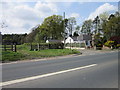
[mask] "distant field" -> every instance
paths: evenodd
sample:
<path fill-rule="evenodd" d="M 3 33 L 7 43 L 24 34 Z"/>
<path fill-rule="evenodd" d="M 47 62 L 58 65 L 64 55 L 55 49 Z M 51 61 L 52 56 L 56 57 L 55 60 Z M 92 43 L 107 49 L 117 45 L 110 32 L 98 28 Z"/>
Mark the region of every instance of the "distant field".
<path fill-rule="evenodd" d="M 74 54 L 81 53 L 79 51 L 67 49 L 49 49 L 37 51 L 30 51 L 30 47 L 29 47 L 25 45 L 17 45 L 17 52 L 7 51 L 2 51 L 2 62 L 16 61 L 19 60 L 32 59 L 36 59 L 50 57 L 61 56 L 65 55 Z"/>

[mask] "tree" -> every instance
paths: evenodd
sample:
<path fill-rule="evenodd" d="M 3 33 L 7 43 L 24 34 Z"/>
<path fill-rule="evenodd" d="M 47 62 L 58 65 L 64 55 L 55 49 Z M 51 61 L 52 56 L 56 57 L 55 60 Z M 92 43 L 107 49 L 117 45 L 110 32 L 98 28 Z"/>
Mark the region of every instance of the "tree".
<path fill-rule="evenodd" d="M 103 12 L 103 13 L 99 15 L 100 19 L 100 25 L 102 34 L 103 32 L 103 28 L 101 27 L 105 27 L 108 20 L 109 14 L 107 12 Z"/>
<path fill-rule="evenodd" d="M 94 27 L 95 28 L 94 32 L 95 34 L 100 33 L 100 19 L 98 15 L 93 21 Z"/>
<path fill-rule="evenodd" d="M 120 15 L 119 17 L 115 17 L 115 16 L 111 18 L 110 18 L 108 22 L 107 21 L 106 26 L 103 27 L 104 32 L 104 36 L 106 36 L 107 40 L 111 38 L 110 37 L 116 36 L 120 36 L 120 32 L 119 34 L 120 30 L 119 31 L 120 26 Z M 112 14 L 112 16 L 113 16 L 113 15 Z"/>
<path fill-rule="evenodd" d="M 67 28 L 70 36 L 72 36 L 73 31 L 74 29 L 74 25 L 76 25 L 76 21 L 74 17 L 69 17 L 71 18 L 68 18 L 67 24 Z"/>
<path fill-rule="evenodd" d="M 44 22 L 42 23 L 39 29 L 40 29 L 40 33 L 42 36 L 43 37 L 47 39 L 62 39 L 63 37 L 64 30 L 63 27 L 63 23 L 62 16 L 58 15 L 55 15 L 45 18 Z M 46 38 L 45 36 L 46 34 Z"/>
<path fill-rule="evenodd" d="M 120 12 L 116 11 L 118 12 L 115 12 L 115 17 L 119 17 L 120 16 Z"/>
<path fill-rule="evenodd" d="M 34 42 L 41 43 L 39 42 L 44 42 L 48 39 L 62 39 L 63 38 L 64 28 L 63 30 L 64 26 L 63 28 L 64 24 L 64 19 L 63 21 L 62 16 L 58 15 L 54 15 L 50 16 L 44 19 L 43 23 L 40 25 L 35 26 L 37 27 L 32 28 L 32 32 L 27 35 L 26 38 L 26 42 L 30 42 L 30 43 Z"/>
<path fill-rule="evenodd" d="M 73 36 L 79 36 L 78 32 L 76 30 L 73 34 Z"/>
<path fill-rule="evenodd" d="M 82 33 L 90 35 L 92 32 L 91 31 L 93 27 L 92 20 L 86 20 L 85 22 L 84 20 L 81 31 Z"/>
<path fill-rule="evenodd" d="M 77 26 L 76 29 L 78 32 L 80 30 L 80 26 Z"/>
<path fill-rule="evenodd" d="M 103 13 L 99 15 L 100 19 L 102 22 L 102 23 L 107 21 L 107 20 L 109 16 L 110 15 L 106 12 L 103 12 Z"/>
<path fill-rule="evenodd" d="M 41 41 L 40 33 L 38 32 L 35 37 L 35 42 L 40 43 Z"/>
<path fill-rule="evenodd" d="M 115 17 L 115 15 L 113 14 L 111 14 L 108 19 L 109 20 Z"/>
<path fill-rule="evenodd" d="M 5 22 L 1 22 L 0 24 L 0 28 L 4 28 L 8 27 L 8 24 L 7 26 Z"/>
<path fill-rule="evenodd" d="M 8 44 L 8 45 L 16 43 L 17 44 L 23 44 L 25 42 L 25 38 L 27 34 L 27 33 L 23 34 L 6 34 L 2 35 L 2 44 Z"/>
<path fill-rule="evenodd" d="M 75 33 L 74 31 L 73 36 L 79 36 L 79 34 L 80 26 L 76 26 Z"/>
<path fill-rule="evenodd" d="M 25 42 L 30 43 L 34 42 L 35 41 L 35 37 L 39 31 L 37 27 L 36 29 L 32 30 L 32 32 L 27 35 L 25 39 Z"/>

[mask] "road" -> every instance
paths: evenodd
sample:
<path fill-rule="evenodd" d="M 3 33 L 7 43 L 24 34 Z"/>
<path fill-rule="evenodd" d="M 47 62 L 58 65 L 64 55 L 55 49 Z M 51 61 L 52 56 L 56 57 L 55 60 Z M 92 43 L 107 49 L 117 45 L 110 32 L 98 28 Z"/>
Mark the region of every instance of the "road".
<path fill-rule="evenodd" d="M 108 53 L 103 53 L 94 55 L 82 56 L 81 55 L 77 56 L 70 57 L 64 58 L 55 59 L 51 60 L 47 60 L 30 62 L 23 62 L 7 64 L 3 64 L 2 67 L 2 74 L 3 88 L 118 88 L 118 52 L 112 52 Z"/>

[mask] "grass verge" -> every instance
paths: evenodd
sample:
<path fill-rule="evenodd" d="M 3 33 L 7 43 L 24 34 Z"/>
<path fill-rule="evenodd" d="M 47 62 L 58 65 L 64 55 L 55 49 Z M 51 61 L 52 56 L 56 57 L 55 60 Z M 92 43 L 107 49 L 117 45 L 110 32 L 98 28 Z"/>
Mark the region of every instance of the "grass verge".
<path fill-rule="evenodd" d="M 7 51 L 2 51 L 2 62 L 7 62 L 20 60 L 31 59 L 37 59 L 49 57 L 62 56 L 72 54 L 76 54 L 80 53 L 80 52 L 76 50 L 64 49 L 49 49 L 37 51 L 30 51 L 29 47 L 28 47 L 24 45 L 18 45 L 17 48 L 17 52 Z"/>

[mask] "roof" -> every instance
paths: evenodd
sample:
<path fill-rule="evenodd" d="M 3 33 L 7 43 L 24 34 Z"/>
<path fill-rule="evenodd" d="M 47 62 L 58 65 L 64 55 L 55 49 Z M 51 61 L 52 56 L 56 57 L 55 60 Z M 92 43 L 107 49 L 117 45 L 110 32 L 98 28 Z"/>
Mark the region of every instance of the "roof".
<path fill-rule="evenodd" d="M 45 41 L 52 42 L 61 42 L 61 40 L 47 40 Z"/>
<path fill-rule="evenodd" d="M 70 37 L 75 41 L 78 41 L 77 36 L 72 36 L 74 37 Z"/>
<path fill-rule="evenodd" d="M 82 34 L 76 38 L 79 40 L 92 40 L 92 36 L 91 35 Z"/>

